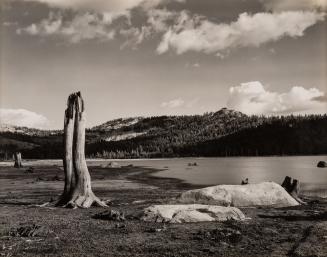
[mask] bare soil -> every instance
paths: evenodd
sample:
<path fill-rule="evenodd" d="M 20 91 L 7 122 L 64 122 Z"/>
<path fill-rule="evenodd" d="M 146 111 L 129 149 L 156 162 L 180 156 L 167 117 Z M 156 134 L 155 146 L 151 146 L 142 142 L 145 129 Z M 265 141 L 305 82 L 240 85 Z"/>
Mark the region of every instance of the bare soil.
<path fill-rule="evenodd" d="M 181 192 L 200 186 L 186 184 L 176 179 L 157 178 L 150 175 L 156 170 L 140 167 L 104 168 L 96 166 L 89 167 L 92 179 L 93 190 L 97 196 L 110 202 L 108 210 L 123 214 L 125 220 L 112 218 L 108 219 L 95 218 L 105 208 L 95 207 L 88 209 L 70 209 L 53 207 L 64 187 L 62 166 L 54 165 L 35 166 L 33 170 L 26 171 L 28 167 L 17 169 L 13 167 L 0 167 L 0 256 L 7 256 L 115 256 L 177 256 L 199 256 L 231 256 L 240 257 L 289 256 L 293 257 L 308 256 L 327 256 L 327 200 L 307 198 L 308 205 L 298 207 L 278 209 L 262 208 L 241 209 L 250 219 L 244 222 L 211 222 L 180 224 L 163 224 L 139 221 L 138 215 L 144 208 L 152 204 L 168 203 Z M 41 205 L 50 201 L 48 205 Z"/>

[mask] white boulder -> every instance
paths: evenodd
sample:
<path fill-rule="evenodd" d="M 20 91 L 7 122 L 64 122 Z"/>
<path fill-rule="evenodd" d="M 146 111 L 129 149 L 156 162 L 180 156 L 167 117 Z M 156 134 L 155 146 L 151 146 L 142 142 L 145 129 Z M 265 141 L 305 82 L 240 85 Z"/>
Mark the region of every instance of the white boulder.
<path fill-rule="evenodd" d="M 181 203 L 189 203 L 216 205 L 241 207 L 258 206 L 283 207 L 295 206 L 300 204 L 291 196 L 287 192 L 283 187 L 276 183 L 272 182 L 264 182 L 258 184 L 236 185 L 221 185 L 187 191 L 180 195 L 177 200 Z"/>
<path fill-rule="evenodd" d="M 245 220 L 246 218 L 244 214 L 238 208 L 232 207 L 217 206 L 196 204 L 186 204 L 184 205 L 154 205 L 149 207 L 145 209 L 142 217 L 140 218 L 144 221 L 161 222 L 177 223 L 196 222 L 215 221 L 238 220 Z"/>

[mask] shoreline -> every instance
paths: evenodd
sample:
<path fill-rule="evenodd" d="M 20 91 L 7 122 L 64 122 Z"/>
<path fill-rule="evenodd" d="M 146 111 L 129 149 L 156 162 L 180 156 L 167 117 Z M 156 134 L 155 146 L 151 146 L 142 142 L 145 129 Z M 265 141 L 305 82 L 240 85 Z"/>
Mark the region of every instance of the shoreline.
<path fill-rule="evenodd" d="M 211 159 L 225 159 L 252 158 L 281 158 L 286 157 L 284 158 L 300 157 L 298 158 L 305 157 L 326 157 L 327 160 L 327 154 L 318 154 L 316 155 L 273 155 L 251 156 L 207 156 L 209 157 L 204 156 L 200 156 L 196 157 L 192 156 L 186 157 L 174 157 L 152 158 L 136 158 L 132 159 L 128 158 L 124 159 L 116 159 L 94 158 L 86 158 L 87 163 L 88 162 L 113 162 L 118 161 L 116 162 L 138 161 L 156 161 L 171 160 L 182 159 L 180 160 L 187 159 L 196 159 L 200 160 Z M 25 163 L 50 162 L 62 162 L 62 159 L 23 159 L 22 162 Z M 13 163 L 13 160 L 0 160 L 0 167 L 3 166 L 7 166 L 7 164 L 12 163 Z"/>

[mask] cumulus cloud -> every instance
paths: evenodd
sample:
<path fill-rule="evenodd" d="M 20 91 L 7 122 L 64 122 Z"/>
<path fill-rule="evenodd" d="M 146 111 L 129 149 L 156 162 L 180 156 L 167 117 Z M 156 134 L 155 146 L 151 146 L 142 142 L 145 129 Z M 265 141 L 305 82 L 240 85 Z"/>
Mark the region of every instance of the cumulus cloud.
<path fill-rule="evenodd" d="M 178 99 L 174 99 L 166 102 L 161 103 L 161 107 L 166 108 L 177 108 L 182 106 L 186 103 L 185 102 L 182 98 L 176 98 Z"/>
<path fill-rule="evenodd" d="M 261 1 L 266 9 L 266 10 L 273 11 L 297 10 L 319 10 L 326 11 L 327 7 L 327 1 L 325 0 L 272 0 L 261 0 Z"/>
<path fill-rule="evenodd" d="M 264 86 L 258 81 L 243 83 L 239 86 L 231 87 L 229 93 L 229 98 L 227 104 L 228 107 L 242 112 L 248 114 L 265 114 L 269 115 L 276 114 L 286 114 L 293 113 L 297 114 L 304 113 L 326 113 L 327 107 L 326 102 L 322 101 L 325 97 L 325 93 L 316 88 L 307 89 L 302 87 L 292 87 L 289 92 L 283 93 L 273 92 L 266 90 Z"/>
<path fill-rule="evenodd" d="M 44 116 L 40 114 L 23 109 L 0 109 L 0 122 L 1 124 L 5 124 L 19 126 L 29 127 L 43 129 L 48 128 L 50 124 L 49 120 Z"/>
<path fill-rule="evenodd" d="M 209 21 L 205 18 L 198 15 L 191 15 L 184 11 L 180 16 L 177 23 L 173 26 L 164 34 L 160 43 L 157 48 L 157 52 L 161 54 L 166 52 L 170 49 L 174 50 L 178 55 L 190 51 L 194 51 L 208 53 L 216 53 L 233 48 L 242 47 L 248 47 L 252 46 L 256 47 L 268 42 L 275 41 L 287 36 L 292 37 L 300 37 L 304 35 L 304 31 L 309 27 L 324 19 L 325 15 L 322 13 L 307 11 L 293 11 L 277 13 L 257 13 L 253 15 L 246 13 L 240 14 L 237 21 L 227 24 L 221 23 L 219 24 Z"/>

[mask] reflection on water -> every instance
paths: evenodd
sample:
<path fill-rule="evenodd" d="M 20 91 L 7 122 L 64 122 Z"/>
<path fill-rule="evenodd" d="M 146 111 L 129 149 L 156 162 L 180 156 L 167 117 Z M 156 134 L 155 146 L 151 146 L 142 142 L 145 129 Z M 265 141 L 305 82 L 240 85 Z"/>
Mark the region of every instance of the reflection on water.
<path fill-rule="evenodd" d="M 187 158 L 132 160 L 88 160 L 88 165 L 101 165 L 113 161 L 117 162 L 121 165 L 127 165 L 132 164 L 136 166 L 143 166 L 161 169 L 155 176 L 162 177 L 168 177 L 181 179 L 189 183 L 201 185 L 234 184 L 240 184 L 243 179 L 248 178 L 250 183 L 255 183 L 265 181 L 274 181 L 280 184 L 286 175 L 301 181 L 303 191 L 309 195 L 318 195 L 323 197 L 327 197 L 327 168 L 317 168 L 316 166 L 319 160 L 327 160 L 327 156 L 299 156 L 295 157 L 246 157 L 224 158 Z M 37 161 L 39 165 L 46 165 L 53 164 L 62 165 L 62 162 L 57 160 L 55 161 L 43 160 L 45 161 Z M 197 163 L 197 166 L 189 166 L 188 163 Z M 26 165 L 34 165 L 32 162 Z"/>

